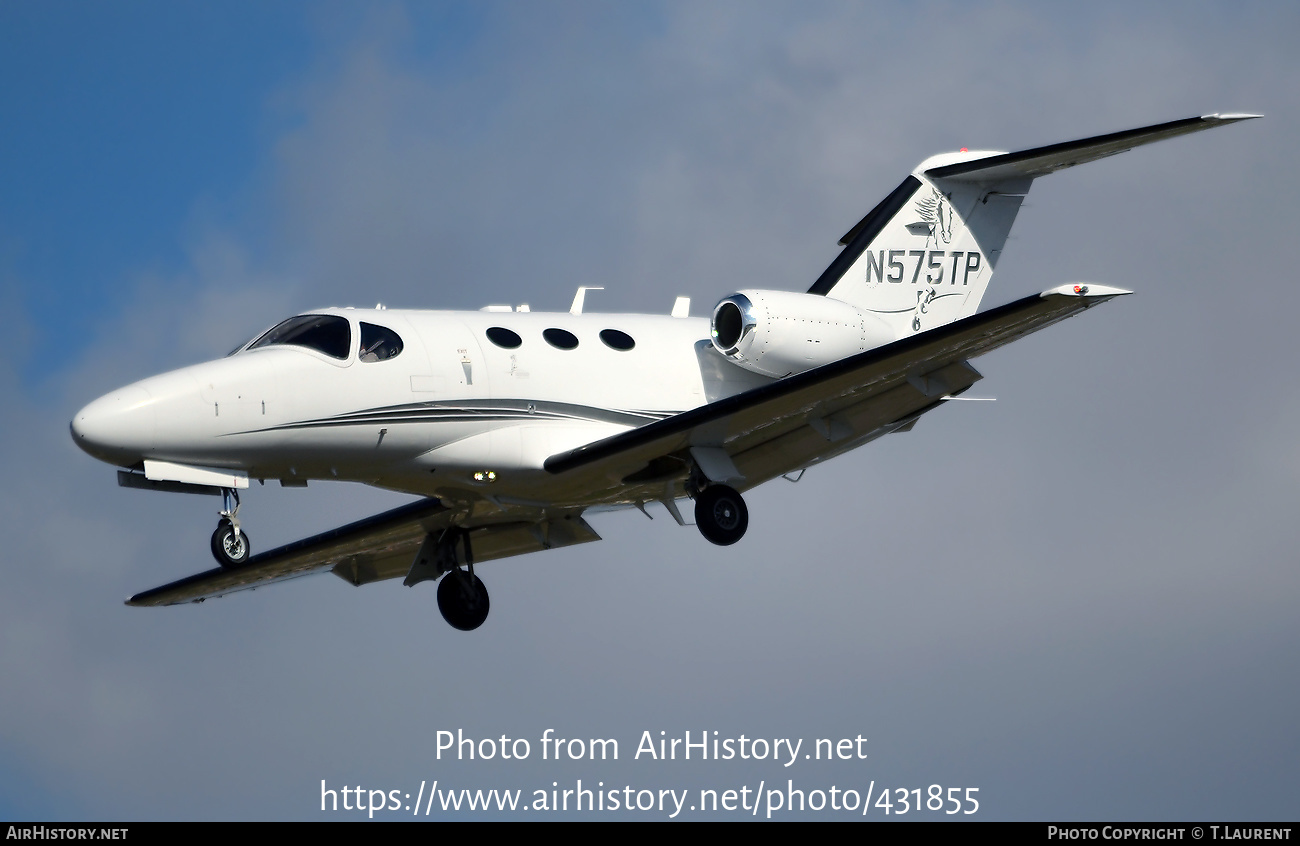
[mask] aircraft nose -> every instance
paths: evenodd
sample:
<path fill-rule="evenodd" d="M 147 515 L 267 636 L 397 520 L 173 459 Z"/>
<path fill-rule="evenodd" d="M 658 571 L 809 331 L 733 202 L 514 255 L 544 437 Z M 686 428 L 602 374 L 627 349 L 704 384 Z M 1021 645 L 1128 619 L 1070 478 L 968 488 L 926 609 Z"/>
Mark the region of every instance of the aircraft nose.
<path fill-rule="evenodd" d="M 138 462 L 153 445 L 155 424 L 154 403 L 149 391 L 138 385 L 132 385 L 106 395 L 92 402 L 77 412 L 70 425 L 73 440 L 85 452 L 104 461 L 121 466 L 129 466 Z"/>

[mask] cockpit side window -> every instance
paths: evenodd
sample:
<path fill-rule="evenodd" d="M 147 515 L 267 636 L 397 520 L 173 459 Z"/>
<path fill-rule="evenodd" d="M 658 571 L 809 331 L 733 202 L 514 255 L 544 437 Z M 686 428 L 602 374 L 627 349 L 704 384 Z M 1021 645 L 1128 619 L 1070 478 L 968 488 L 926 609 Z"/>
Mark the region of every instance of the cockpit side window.
<path fill-rule="evenodd" d="M 300 315 L 283 321 L 256 340 L 248 349 L 254 349 L 278 345 L 289 345 L 307 347 L 339 360 L 347 360 L 351 345 L 351 329 L 347 319 L 339 316 L 329 315 Z"/>
<path fill-rule="evenodd" d="M 360 344 L 359 357 L 361 362 L 376 362 L 393 358 L 400 354 L 403 348 L 403 343 L 401 339 L 394 331 L 382 326 L 360 322 Z"/>

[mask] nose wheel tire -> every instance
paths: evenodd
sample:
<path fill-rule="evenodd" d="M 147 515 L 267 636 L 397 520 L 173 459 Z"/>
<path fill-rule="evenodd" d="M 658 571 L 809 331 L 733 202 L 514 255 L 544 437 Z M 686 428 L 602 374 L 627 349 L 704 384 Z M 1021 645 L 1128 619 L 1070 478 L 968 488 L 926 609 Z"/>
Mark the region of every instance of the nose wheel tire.
<path fill-rule="evenodd" d="M 231 569 L 242 566 L 249 560 L 251 553 L 251 547 L 247 533 L 241 528 L 237 535 L 230 521 L 222 520 L 213 534 L 211 541 L 211 551 L 218 564 L 224 568 Z"/>
<path fill-rule="evenodd" d="M 725 485 L 712 485 L 700 492 L 695 501 L 695 517 L 697 526 L 704 537 L 712 543 L 722 546 L 734 544 L 742 538 L 748 527 L 748 511 L 743 499 L 737 491 Z"/>
<path fill-rule="evenodd" d="M 488 616 L 489 608 L 489 597 L 483 582 L 476 576 L 457 569 L 446 574 L 438 585 L 437 599 L 440 612 L 448 624 L 461 631 L 472 631 L 481 626 Z"/>

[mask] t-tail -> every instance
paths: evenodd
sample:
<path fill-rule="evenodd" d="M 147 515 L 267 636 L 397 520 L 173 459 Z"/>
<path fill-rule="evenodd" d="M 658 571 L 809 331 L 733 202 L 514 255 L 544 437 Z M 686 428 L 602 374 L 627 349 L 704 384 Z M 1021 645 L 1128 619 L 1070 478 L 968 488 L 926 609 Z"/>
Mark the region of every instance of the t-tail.
<path fill-rule="evenodd" d="M 879 317 L 899 339 L 974 314 L 983 298 L 1024 197 L 1035 178 L 1082 163 L 1089 162 L 1153 142 L 1260 116 L 1245 114 L 1218 114 L 1191 118 L 1012 153 L 964 150 L 928 158 L 839 241 L 845 248 L 808 291 L 839 300 Z"/>

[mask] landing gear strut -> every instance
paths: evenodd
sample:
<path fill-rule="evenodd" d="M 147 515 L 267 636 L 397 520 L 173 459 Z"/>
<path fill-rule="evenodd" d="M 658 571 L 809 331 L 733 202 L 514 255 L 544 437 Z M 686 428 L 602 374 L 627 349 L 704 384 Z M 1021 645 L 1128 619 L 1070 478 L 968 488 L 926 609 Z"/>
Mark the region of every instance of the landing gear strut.
<path fill-rule="evenodd" d="M 218 564 L 224 568 L 231 569 L 239 567 L 247 562 L 251 554 L 251 546 L 246 532 L 241 530 L 237 516 L 240 504 L 237 489 L 222 488 L 223 506 L 217 528 L 211 537 L 211 551 Z"/>
<path fill-rule="evenodd" d="M 725 485 L 713 484 L 695 494 L 695 517 L 697 526 L 704 537 L 715 545 L 725 546 L 733 544 L 740 540 L 746 532 L 748 524 L 748 511 L 743 499 L 737 491 Z"/>
<path fill-rule="evenodd" d="M 439 540 L 436 554 L 440 562 L 446 562 L 448 571 L 438 585 L 437 599 L 440 612 L 448 624 L 461 631 L 472 631 L 482 625 L 489 613 L 489 598 L 484 584 L 474 573 L 472 549 L 468 530 L 457 528 L 447 530 Z M 462 544 L 467 570 L 459 568 L 456 556 L 456 546 L 458 541 Z"/>

